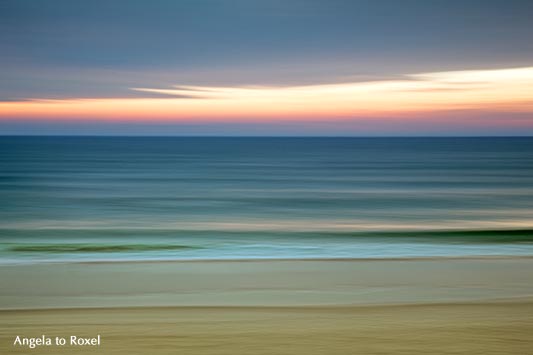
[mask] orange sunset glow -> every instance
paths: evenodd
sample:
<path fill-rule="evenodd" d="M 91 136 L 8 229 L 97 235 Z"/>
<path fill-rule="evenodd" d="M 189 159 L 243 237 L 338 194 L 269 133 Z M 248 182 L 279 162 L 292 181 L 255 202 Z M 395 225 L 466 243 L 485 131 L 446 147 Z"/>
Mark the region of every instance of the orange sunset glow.
<path fill-rule="evenodd" d="M 0 102 L 0 119 L 53 119 L 68 120 L 87 119 L 101 121 L 155 121 L 172 122 L 279 121 L 289 120 L 296 121 L 306 120 L 355 119 L 360 116 L 366 118 L 375 116 L 400 117 L 435 113 L 451 110 L 480 110 L 531 113 L 533 108 L 533 67 L 522 68 L 424 73 L 407 75 L 401 80 L 391 80 L 280 87 L 225 87 L 179 86 L 172 88 L 129 88 L 133 91 L 160 94 L 162 98 L 108 98 L 88 99 L 82 98 L 50 100 L 35 99 L 27 101 Z"/>

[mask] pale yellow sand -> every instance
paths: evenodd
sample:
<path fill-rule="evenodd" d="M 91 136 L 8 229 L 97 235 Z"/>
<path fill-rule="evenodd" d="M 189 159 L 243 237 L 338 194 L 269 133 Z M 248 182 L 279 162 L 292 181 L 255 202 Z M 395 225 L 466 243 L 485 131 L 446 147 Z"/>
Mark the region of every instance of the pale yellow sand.
<path fill-rule="evenodd" d="M 533 354 L 533 259 L 487 259 L 384 261 L 297 261 L 89 264 L 10 266 L 1 267 L 0 307 L 7 310 L 0 311 L 0 354 L 254 354 L 487 354 Z M 42 335 L 67 337 L 74 334 L 84 337 L 101 335 L 102 343 L 99 347 L 41 347 L 32 349 L 12 345 L 16 335 L 28 337 Z M 49 307 L 74 307 L 70 309 L 42 309 Z M 88 309 L 82 307 L 106 307 Z"/>
<path fill-rule="evenodd" d="M 512 303 L 491 303 L 424 305 L 337 307 L 237 308 L 159 308 L 21 311 L 1 312 L 0 334 L 1 338 L 0 353 L 5 354 L 211 354 L 229 355 L 270 354 L 332 355 L 339 354 L 436 354 L 525 355 L 533 353 L 533 302 L 516 302 Z M 37 335 L 42 333 L 52 336 L 67 336 L 72 334 L 87 336 L 101 334 L 102 344 L 98 347 L 49 347 L 34 349 L 14 347 L 10 343 L 16 334 Z"/>

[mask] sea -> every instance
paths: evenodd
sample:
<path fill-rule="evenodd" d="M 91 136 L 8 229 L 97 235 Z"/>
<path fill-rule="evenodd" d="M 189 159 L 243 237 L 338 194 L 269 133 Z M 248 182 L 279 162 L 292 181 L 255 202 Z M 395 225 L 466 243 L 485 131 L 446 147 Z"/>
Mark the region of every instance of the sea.
<path fill-rule="evenodd" d="M 533 138 L 523 137 L 400 138 L 284 137 L 35 137 L 2 136 L 0 140 L 0 263 L 111 262 L 189 260 L 313 259 L 377 259 L 443 257 L 533 256 Z"/>

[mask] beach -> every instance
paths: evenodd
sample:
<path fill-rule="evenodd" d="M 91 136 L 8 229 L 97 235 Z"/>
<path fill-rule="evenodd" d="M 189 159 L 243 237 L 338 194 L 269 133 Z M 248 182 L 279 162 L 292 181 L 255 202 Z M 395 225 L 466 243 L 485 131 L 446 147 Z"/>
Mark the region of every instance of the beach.
<path fill-rule="evenodd" d="M 456 1 L 330 0 L 236 0 L 70 1 L 0 0 L 0 317 L 0 355 L 533 355 L 533 21 L 533 0 Z"/>
<path fill-rule="evenodd" d="M 428 258 L 397 260 L 320 260 L 222 261 L 52 264 L 3 266 L 0 270 L 3 286 L 0 292 L 1 354 L 49 353 L 110 354 L 358 354 L 455 354 L 459 352 L 473 354 L 527 354 L 533 345 L 530 335 L 533 330 L 533 258 Z M 37 337 L 43 334 L 53 337 L 74 335 L 85 337 L 102 336 L 100 346 L 41 346 L 34 349 L 12 345 L 16 336 Z"/>
<path fill-rule="evenodd" d="M 533 346 L 533 228 L 531 213 L 533 206 L 533 140 L 529 138 L 249 138 L 16 137 L 0 139 L 0 201 L 0 354 L 226 354 L 230 355 L 397 354 L 529 354 Z"/>

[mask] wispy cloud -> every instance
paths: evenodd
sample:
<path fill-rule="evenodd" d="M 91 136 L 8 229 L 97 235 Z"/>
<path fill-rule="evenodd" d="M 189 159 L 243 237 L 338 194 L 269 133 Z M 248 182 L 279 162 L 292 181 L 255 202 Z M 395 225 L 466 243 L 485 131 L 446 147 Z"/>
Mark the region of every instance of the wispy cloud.
<path fill-rule="evenodd" d="M 320 108 L 327 104 L 332 111 L 343 109 L 347 114 L 357 110 L 373 111 L 411 109 L 441 109 L 446 107 L 465 108 L 483 106 L 508 106 L 516 105 L 517 110 L 531 108 L 529 104 L 533 104 L 533 67 L 520 68 L 440 72 L 405 75 L 405 79 L 362 82 L 284 87 L 226 87 L 178 86 L 172 89 L 142 88 L 134 88 L 134 90 L 180 97 L 187 95 L 194 97 L 211 99 L 213 104 L 218 103 L 225 106 L 234 101 L 236 107 L 257 104 L 259 108 L 267 101 L 274 105 L 282 107 L 297 105 Z"/>
<path fill-rule="evenodd" d="M 18 102 L 0 102 L 0 118 L 26 117 L 63 118 L 69 119 L 75 117 L 103 120 L 145 120 L 187 122 L 264 121 L 305 121 L 349 119 L 360 117 L 404 117 L 433 112 L 455 110 L 472 110 L 522 112 L 533 112 L 533 67 L 520 68 L 438 72 L 406 75 L 405 79 L 282 87 L 246 86 L 219 87 L 215 86 L 176 86 L 168 88 L 131 88 L 132 91 L 165 96 L 167 98 L 156 98 L 88 99 L 84 98 L 48 101 Z"/>

